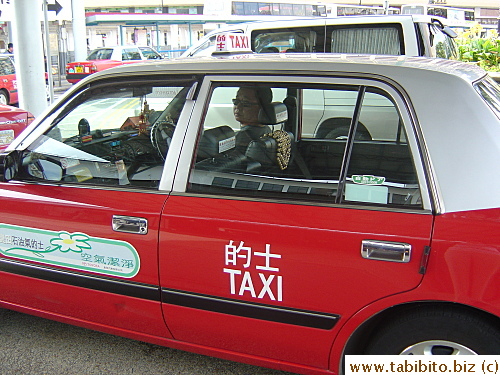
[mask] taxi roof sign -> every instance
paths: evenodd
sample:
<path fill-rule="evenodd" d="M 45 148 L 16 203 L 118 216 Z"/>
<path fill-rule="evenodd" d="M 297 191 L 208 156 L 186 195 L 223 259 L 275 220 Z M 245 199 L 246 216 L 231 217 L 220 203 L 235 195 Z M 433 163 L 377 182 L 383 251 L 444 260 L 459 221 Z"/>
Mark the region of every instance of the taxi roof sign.
<path fill-rule="evenodd" d="M 249 36 L 241 33 L 225 33 L 217 35 L 216 41 L 216 52 L 230 52 L 251 53 L 250 42 Z"/>

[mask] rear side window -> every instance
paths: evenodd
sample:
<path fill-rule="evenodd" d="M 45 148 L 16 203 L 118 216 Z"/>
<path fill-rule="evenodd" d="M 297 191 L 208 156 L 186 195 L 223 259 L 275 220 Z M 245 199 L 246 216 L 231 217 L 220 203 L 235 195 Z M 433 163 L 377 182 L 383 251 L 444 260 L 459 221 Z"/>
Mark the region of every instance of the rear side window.
<path fill-rule="evenodd" d="M 381 89 L 351 85 L 263 84 L 252 83 L 238 87 L 214 86 L 205 114 L 187 190 L 194 193 L 262 199 L 280 199 L 294 201 L 418 208 L 422 207 L 418 178 L 399 111 L 391 97 Z"/>
<path fill-rule="evenodd" d="M 252 32 L 252 48 L 256 53 L 301 52 L 324 52 L 324 27 L 301 27 L 299 28 L 278 29 L 260 30 Z"/>
<path fill-rule="evenodd" d="M 331 40 L 331 47 L 329 52 L 340 53 L 384 54 L 391 55 L 400 55 L 405 53 L 403 45 L 401 30 L 397 25 L 391 25 L 377 26 L 371 25 L 363 26 L 359 25 L 354 27 L 334 27 L 330 34 Z"/>
<path fill-rule="evenodd" d="M 106 60 L 111 59 L 112 54 L 113 50 L 111 49 L 99 49 L 92 51 L 90 55 L 87 58 L 87 60 Z"/>

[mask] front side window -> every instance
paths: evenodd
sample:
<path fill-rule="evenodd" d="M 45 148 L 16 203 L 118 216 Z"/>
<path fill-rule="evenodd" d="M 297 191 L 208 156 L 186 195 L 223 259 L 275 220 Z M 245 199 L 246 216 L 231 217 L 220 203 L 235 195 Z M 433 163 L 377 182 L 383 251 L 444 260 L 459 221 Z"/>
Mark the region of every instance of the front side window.
<path fill-rule="evenodd" d="M 112 84 L 96 86 L 83 92 L 64 107 L 53 121 L 52 126 L 24 151 L 23 160 L 22 177 L 29 180 L 91 185 L 154 188 L 158 186 L 169 145 L 188 90 L 192 82 L 135 82 L 116 82 Z"/>
<path fill-rule="evenodd" d="M 140 53 L 138 49 L 134 48 L 130 49 L 124 49 L 122 52 L 122 59 L 123 61 L 130 60 L 142 60 L 141 54 Z"/>
<path fill-rule="evenodd" d="M 153 59 L 162 59 L 161 55 L 152 49 L 147 47 L 139 47 L 139 48 L 142 53 L 148 60 Z"/>
<path fill-rule="evenodd" d="M 443 32 L 440 28 L 433 24 L 427 24 L 428 28 L 429 42 L 431 50 L 429 56 L 447 59 L 456 59 L 458 55 L 457 51 L 457 47 L 455 41 L 449 36 Z"/>
<path fill-rule="evenodd" d="M 205 114 L 187 190 L 194 193 L 326 203 L 374 205 L 415 208 L 422 207 L 417 176 L 402 120 L 396 105 L 388 94 L 376 88 L 352 85 L 344 86 L 306 86 L 297 84 L 275 85 L 250 83 L 239 86 L 216 85 L 213 89 Z"/>

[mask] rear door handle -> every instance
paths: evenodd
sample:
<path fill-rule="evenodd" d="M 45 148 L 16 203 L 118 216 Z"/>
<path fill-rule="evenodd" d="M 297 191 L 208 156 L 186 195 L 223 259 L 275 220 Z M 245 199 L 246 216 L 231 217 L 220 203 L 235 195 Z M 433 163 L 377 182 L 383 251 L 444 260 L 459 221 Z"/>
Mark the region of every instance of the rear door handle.
<path fill-rule="evenodd" d="M 143 218 L 117 215 L 113 215 L 112 222 L 112 230 L 119 232 L 134 233 L 144 235 L 148 233 L 148 223 L 147 219 Z"/>
<path fill-rule="evenodd" d="M 409 263 L 411 256 L 411 245 L 406 243 L 394 242 L 381 241 L 373 240 L 362 240 L 361 256 L 366 259 L 380 260 L 394 262 Z"/>

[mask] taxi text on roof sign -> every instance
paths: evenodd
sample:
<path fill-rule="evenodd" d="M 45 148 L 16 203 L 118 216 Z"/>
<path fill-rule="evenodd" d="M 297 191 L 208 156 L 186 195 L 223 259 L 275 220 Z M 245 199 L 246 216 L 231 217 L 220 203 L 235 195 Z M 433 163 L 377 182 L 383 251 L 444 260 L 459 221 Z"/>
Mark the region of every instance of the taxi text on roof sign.
<path fill-rule="evenodd" d="M 216 44 L 216 52 L 251 52 L 249 37 L 245 35 L 237 33 L 226 33 L 217 35 Z"/>

